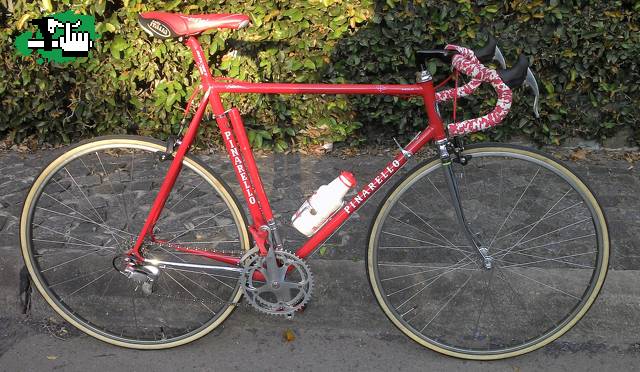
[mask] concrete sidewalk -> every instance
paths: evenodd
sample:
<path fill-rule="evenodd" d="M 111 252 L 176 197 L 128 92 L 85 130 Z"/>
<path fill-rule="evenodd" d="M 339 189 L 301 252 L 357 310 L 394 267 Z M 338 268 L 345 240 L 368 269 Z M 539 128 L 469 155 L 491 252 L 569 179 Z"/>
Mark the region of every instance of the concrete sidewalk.
<path fill-rule="evenodd" d="M 19 253 L 18 222 L 22 201 L 33 179 L 45 164 L 65 149 L 28 154 L 0 153 L 0 321 L 0 370 L 12 371 L 61 369 L 65 370 L 104 369 L 116 366 L 134 370 L 174 370 L 178 368 L 198 370 L 310 370 L 390 370 L 460 369 L 465 370 L 569 370 L 626 370 L 640 368 L 640 267 L 640 170 L 624 160 L 615 160 L 611 153 L 593 152 L 586 159 L 567 163 L 583 176 L 599 197 L 607 215 L 611 236 L 613 253 L 610 273 L 601 295 L 585 318 L 570 332 L 546 348 L 515 359 L 489 363 L 465 362 L 441 356 L 420 347 L 401 334 L 385 317 L 372 296 L 365 275 L 364 258 L 368 228 L 378 203 L 388 190 L 387 185 L 330 239 L 323 255 L 317 254 L 309 261 L 317 280 L 317 289 L 308 310 L 291 320 L 260 315 L 245 307 L 239 309 L 216 331 L 194 343 L 172 350 L 144 353 L 112 347 L 82 334 L 61 322 L 36 294 L 31 316 L 20 315 L 17 303 L 19 276 L 22 260 Z M 316 157 L 293 154 L 264 156 L 257 159 L 265 186 L 290 249 L 303 240 L 287 223 L 291 215 L 311 192 L 334 177 L 343 169 L 352 170 L 360 181 L 371 179 L 392 155 L 375 153 L 343 158 L 335 155 Z M 232 169 L 224 155 L 200 156 L 232 186 L 235 179 Z M 283 341 L 282 334 L 287 328 L 293 330 L 297 338 L 290 342 Z M 548 149 L 564 158 L 568 150 Z M 237 196 L 241 195 L 240 189 L 232 187 Z M 406 169 L 418 164 L 413 159 Z"/>

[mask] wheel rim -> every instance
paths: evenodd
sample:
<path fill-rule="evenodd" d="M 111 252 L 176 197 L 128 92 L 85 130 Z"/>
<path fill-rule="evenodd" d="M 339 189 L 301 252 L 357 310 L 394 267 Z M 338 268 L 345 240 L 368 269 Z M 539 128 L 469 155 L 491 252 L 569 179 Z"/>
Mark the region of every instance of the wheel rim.
<path fill-rule="evenodd" d="M 464 168 L 464 177 L 459 180 L 462 202 L 473 230 L 487 236 L 480 238 L 489 248 L 495 269 L 482 270 L 475 253 L 461 234 L 450 235 L 458 226 L 450 204 L 439 161 L 431 162 L 431 172 L 405 180 L 386 202 L 372 230 L 371 247 L 368 259 L 371 278 L 376 296 L 386 313 L 397 326 L 416 341 L 437 351 L 456 356 L 472 358 L 486 356 L 494 358 L 520 354 L 542 346 L 564 333 L 584 314 L 595 298 L 604 278 L 608 254 L 608 238 L 599 206 L 592 204 L 593 196 L 573 174 L 560 171 L 545 157 L 525 151 L 518 152 L 495 149 L 476 149 L 466 152 L 474 155 L 472 163 Z M 537 169 L 526 178 L 519 175 L 528 169 L 519 166 L 506 184 L 488 183 L 483 178 L 495 171 L 487 160 L 507 155 L 513 164 L 528 161 Z M 542 256 L 540 251 L 554 246 L 551 238 L 562 234 L 569 236 L 556 247 L 569 245 L 570 254 Z M 411 199 L 405 191 L 412 189 L 424 190 L 426 184 L 434 193 L 446 197 L 439 205 L 421 196 Z M 552 184 L 536 184 L 536 179 L 549 178 L 569 189 L 536 195 L 534 189 L 553 189 Z M 589 221 L 574 220 L 563 225 L 556 221 L 570 213 L 571 219 L 586 214 L 592 216 Z M 521 213 L 535 210 L 533 202 L 545 206 L 536 218 L 533 213 Z M 500 215 L 494 212 L 500 202 L 505 202 L 507 212 Z M 499 190 L 497 200 L 491 200 L 488 195 L 491 189 Z M 509 319 L 509 306 L 512 313 L 526 315 L 517 320 Z M 481 319 L 490 307 L 495 319 Z M 549 225 L 548 231 L 561 229 L 546 236 L 539 230 Z M 582 241 L 580 250 L 580 239 L 590 241 L 593 254 Z M 503 182 L 510 167 L 501 167 Z M 577 195 L 583 204 L 570 203 Z M 508 193 L 509 185 L 519 191 Z M 547 172 L 555 177 L 540 177 Z M 568 182 L 575 183 L 575 187 L 569 187 Z M 502 290 L 490 290 L 501 286 Z M 497 219 L 490 219 L 493 213 Z"/>
<path fill-rule="evenodd" d="M 159 162 L 156 154 L 163 146 L 138 140 L 111 139 L 87 144 L 71 150 L 52 163 L 35 182 L 28 198 L 29 210 L 23 217 L 23 249 L 36 284 L 46 298 L 61 315 L 84 331 L 104 340 L 128 346 L 151 346 L 181 344 L 205 334 L 227 317 L 240 296 L 238 274 L 205 271 L 201 269 L 163 269 L 155 282 L 154 293 L 145 296 L 140 284 L 122 275 L 111 266 L 114 255 L 127 249 L 141 228 L 160 183 L 170 162 Z M 222 184 L 193 160 L 186 159 L 177 182 L 158 221 L 155 237 L 194 248 L 233 251 L 239 255 L 247 245 L 242 215 Z M 203 264 L 213 264 L 212 260 L 172 252 L 165 246 L 148 245 L 146 257 L 169 261 Z"/>

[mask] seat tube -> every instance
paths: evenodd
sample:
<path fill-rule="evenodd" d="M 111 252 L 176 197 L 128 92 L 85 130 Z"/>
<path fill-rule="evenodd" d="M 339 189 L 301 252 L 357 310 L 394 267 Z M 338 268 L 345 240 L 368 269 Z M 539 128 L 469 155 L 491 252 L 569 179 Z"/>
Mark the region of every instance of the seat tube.
<path fill-rule="evenodd" d="M 228 155 L 233 166 L 236 177 L 243 191 L 253 221 L 252 225 L 257 231 L 266 225 L 273 232 L 275 225 L 273 214 L 260 177 L 239 112 L 236 107 L 225 112 L 219 94 L 215 93 L 210 98 L 210 102 L 216 117 L 216 121 L 220 130 Z"/>
<path fill-rule="evenodd" d="M 196 37 L 190 36 L 185 43 L 190 49 L 195 63 L 201 76 L 202 83 L 206 86 L 213 82 L 207 60 L 201 46 Z"/>
<path fill-rule="evenodd" d="M 262 212 L 267 222 L 273 221 L 273 213 L 264 189 L 263 185 L 247 136 L 238 108 L 232 108 L 229 112 L 229 117 L 232 125 L 233 131 L 240 149 L 241 154 L 244 159 L 246 168 L 249 173 L 251 183 L 254 188 Z"/>

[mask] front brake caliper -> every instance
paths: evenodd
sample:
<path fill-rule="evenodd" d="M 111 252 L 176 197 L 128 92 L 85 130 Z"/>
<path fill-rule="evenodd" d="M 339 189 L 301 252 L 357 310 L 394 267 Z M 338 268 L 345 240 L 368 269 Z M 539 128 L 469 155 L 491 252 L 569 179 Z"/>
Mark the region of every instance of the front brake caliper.
<path fill-rule="evenodd" d="M 449 150 L 450 154 L 453 154 L 452 161 L 460 164 L 464 166 L 467 165 L 472 158 L 472 155 L 467 154 L 463 154 L 464 148 L 463 138 L 456 136 L 449 142 L 450 148 Z"/>

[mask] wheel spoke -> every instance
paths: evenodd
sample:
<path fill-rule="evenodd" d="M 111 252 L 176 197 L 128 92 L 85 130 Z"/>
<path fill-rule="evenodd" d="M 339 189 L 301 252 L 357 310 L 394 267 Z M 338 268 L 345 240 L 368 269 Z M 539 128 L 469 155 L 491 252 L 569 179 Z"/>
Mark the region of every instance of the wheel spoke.
<path fill-rule="evenodd" d="M 428 280 L 432 280 L 428 283 L 417 292 L 402 303 L 396 307 L 396 310 L 400 309 L 400 308 L 427 288 L 435 283 L 446 274 L 456 271 L 459 267 L 455 267 L 453 268 L 448 270 Z M 469 262 L 464 265 L 461 267 L 467 266 L 472 263 L 470 262 Z"/>
<path fill-rule="evenodd" d="M 179 282 L 170 274 L 167 272 L 165 272 L 169 277 L 192 297 L 195 301 L 199 303 L 210 312 L 215 315 L 215 312 L 212 310 L 201 301 L 199 301 L 197 297 L 190 291 Z"/>
<path fill-rule="evenodd" d="M 390 215 L 391 218 L 409 227 L 418 232 L 436 240 L 440 242 L 441 243 L 447 243 L 447 242 L 441 239 L 440 239 L 433 235 L 416 227 L 405 222 L 395 217 Z M 432 243 L 435 244 L 437 243 Z"/>
<path fill-rule="evenodd" d="M 593 233 L 585 235 L 552 242 L 538 245 L 530 247 L 526 247 L 518 250 L 513 251 L 510 253 L 522 252 L 531 250 L 539 248 L 547 247 L 564 243 L 578 240 L 591 237 L 595 237 L 597 235 L 594 233 Z"/>
<path fill-rule="evenodd" d="M 427 323 L 419 332 L 423 332 L 439 315 L 449 304 L 466 286 L 469 282 L 473 275 L 469 275 L 466 280 L 447 301 L 437 312 Z"/>
<path fill-rule="evenodd" d="M 218 216 L 224 212 L 224 210 L 219 212 L 214 215 L 209 217 L 203 221 L 198 224 L 194 226 L 194 228 L 198 228 L 199 227 L 205 223 Z M 185 230 L 184 232 L 175 236 L 171 239 L 167 242 L 169 243 L 172 242 L 186 234 L 191 230 Z"/>
<path fill-rule="evenodd" d="M 496 261 L 503 262 L 511 264 L 507 266 L 503 266 L 503 268 L 514 267 L 527 267 L 527 266 L 539 263 L 552 261 L 564 264 L 581 268 L 590 269 L 595 269 L 595 266 L 591 266 L 583 265 L 572 262 L 561 260 L 564 258 L 568 258 L 581 256 L 593 254 L 597 254 L 597 251 L 591 251 L 589 252 L 579 253 L 577 254 L 567 255 L 559 257 L 547 258 L 540 256 L 527 254 L 519 252 L 514 252 L 514 253 L 525 256 L 535 258 L 539 258 L 540 260 L 523 263 L 516 263 L 505 261 L 502 259 L 495 259 Z"/>
<path fill-rule="evenodd" d="M 529 188 L 538 174 L 540 170 L 540 168 L 538 168 L 536 172 L 529 182 L 520 196 L 500 226 L 498 230 L 491 241 L 488 248 L 490 249 L 495 241 L 496 238 L 501 231 L 502 229 L 509 220 L 509 219 L 514 211 L 517 207 Z"/>
<path fill-rule="evenodd" d="M 49 285 L 50 289 L 51 288 L 64 284 L 69 283 L 74 281 L 88 277 L 93 276 L 97 273 L 93 272 L 92 272 L 87 274 L 79 276 L 73 278 L 60 281 Z M 106 268 L 98 273 L 102 273 L 110 269 L 111 268 Z"/>
<path fill-rule="evenodd" d="M 234 287 L 230 285 L 219 279 L 218 278 L 218 277 L 222 278 L 231 279 L 237 282 L 238 278 L 239 277 L 233 277 L 224 275 L 208 273 L 190 270 L 181 268 L 171 267 L 168 266 L 163 269 L 166 270 L 172 270 L 176 271 L 187 272 L 207 276 L 217 281 L 221 284 L 231 289 L 234 289 Z"/>
<path fill-rule="evenodd" d="M 496 252 L 494 255 L 502 254 L 502 255 L 501 258 L 507 255 L 511 249 L 517 246 L 522 245 L 549 235 L 566 229 L 577 225 L 590 220 L 592 218 L 586 218 L 584 219 L 559 228 L 553 230 L 522 242 L 517 243 L 510 247 Z M 508 253 L 503 254 L 501 253 L 505 251 Z"/>
<path fill-rule="evenodd" d="M 112 236 L 118 245 L 119 247 L 120 245 L 114 234 L 109 228 L 102 217 L 97 211 L 95 207 L 91 201 L 89 199 L 82 189 L 71 174 L 65 166 L 64 169 L 69 176 L 71 177 L 72 181 L 82 195 L 89 204 L 91 207 L 94 213 L 102 223 L 106 227 L 108 231 Z"/>
<path fill-rule="evenodd" d="M 459 248 L 457 247 L 469 247 L 467 246 L 458 246 L 450 245 L 444 246 L 418 239 L 402 235 L 391 233 L 386 231 L 382 231 L 382 233 L 400 238 L 402 238 L 426 244 L 430 244 L 432 246 L 430 247 L 439 248 L 443 248 L 460 252 L 461 253 L 466 257 L 468 257 L 469 252 Z"/>
<path fill-rule="evenodd" d="M 530 227 L 525 234 L 521 236 L 519 240 L 512 246 L 507 250 L 507 251 L 502 257 L 506 256 L 511 250 L 514 247 L 519 245 L 522 241 L 532 230 L 536 228 L 539 224 L 550 212 L 565 197 L 571 190 L 572 189 L 569 189 L 545 212 L 543 216 Z"/>
<path fill-rule="evenodd" d="M 573 208 L 582 204 L 583 204 L 583 202 L 579 202 L 574 204 L 559 211 L 549 215 L 546 217 L 539 220 L 533 222 L 515 230 L 509 233 L 496 238 L 496 242 L 510 236 L 523 230 L 533 225 L 543 221 L 551 218 L 557 215 Z"/>
<path fill-rule="evenodd" d="M 120 192 L 120 203 L 121 207 L 125 214 L 125 217 L 127 222 L 127 226 L 130 226 L 130 219 L 126 204 L 124 200 L 124 197 L 123 192 L 124 186 Z M 110 187 L 114 195 L 116 192 L 108 172 L 107 171 L 98 153 L 99 152 L 95 152 L 97 158 L 105 175 L 105 177 L 107 177 Z"/>
<path fill-rule="evenodd" d="M 104 250 L 113 250 L 113 249 L 106 247 L 105 248 L 97 249 L 76 257 L 68 260 L 61 263 L 45 269 L 41 269 L 41 272 L 46 272 L 50 270 L 58 268 L 65 265 L 95 254 Z"/>
<path fill-rule="evenodd" d="M 451 246 L 456 246 L 437 230 L 432 226 L 405 204 L 399 200 L 399 204 L 403 206 L 403 207 L 407 209 L 422 222 L 428 227 L 439 235 L 447 243 Z"/>
<path fill-rule="evenodd" d="M 103 228 L 109 232 L 109 229 L 131 236 L 136 236 L 126 231 L 113 228 L 110 228 L 104 225 L 88 219 L 79 217 L 64 213 L 55 211 L 42 207 L 36 207 L 40 210 L 42 210 L 50 213 L 67 217 L 85 222 L 91 223 Z M 119 238 L 124 239 L 121 235 L 117 234 L 116 234 Z"/>
<path fill-rule="evenodd" d="M 51 228 L 47 227 L 46 226 L 34 223 L 33 226 L 49 231 L 57 235 L 59 235 L 69 239 L 73 239 L 80 242 L 85 244 L 88 246 L 93 246 L 97 247 L 104 248 L 104 246 L 100 246 L 89 242 L 69 235 L 58 231 Z"/>
<path fill-rule="evenodd" d="M 581 300 L 581 298 L 573 295 L 557 288 L 532 278 L 528 276 L 521 273 L 516 272 L 505 267 L 502 267 L 502 269 L 514 274 L 525 278 L 531 281 L 558 292 L 575 299 L 579 301 Z"/>
<path fill-rule="evenodd" d="M 423 274 L 441 270 L 446 270 L 452 267 L 455 267 L 459 263 L 449 266 L 441 267 L 425 266 L 421 266 L 421 267 L 430 269 L 407 274 L 399 275 L 388 278 L 383 279 L 380 281 L 386 281 L 409 277 L 411 276 Z M 464 270 L 477 271 L 477 268 L 456 268 L 456 270 Z M 384 265 L 380 264 L 379 266 L 398 266 L 396 265 Z M 405 266 L 407 265 L 402 265 Z M 411 266 L 414 267 L 416 266 Z"/>
<path fill-rule="evenodd" d="M 168 209 L 170 211 L 174 210 L 174 208 L 178 205 L 190 195 L 200 186 L 205 182 L 204 178 L 203 181 L 202 179 L 198 185 L 197 185 L 186 194 L 178 201 L 172 204 Z"/>
<path fill-rule="evenodd" d="M 219 301 L 221 302 L 225 302 L 219 296 L 213 293 L 207 289 L 184 274 L 180 271 L 177 271 L 177 273 L 195 285 L 200 288 L 207 293 L 208 293 L 214 297 Z"/>
<path fill-rule="evenodd" d="M 96 282 L 102 278 L 106 275 L 110 273 L 109 268 L 103 270 L 101 275 L 100 275 L 94 279 L 82 286 L 73 291 L 72 293 L 65 295 L 64 298 L 62 297 L 60 299 L 61 302 L 64 302 L 64 299 L 65 298 L 68 298 L 79 292 L 90 285 Z"/>

